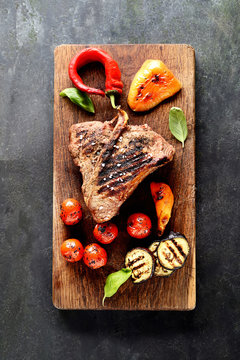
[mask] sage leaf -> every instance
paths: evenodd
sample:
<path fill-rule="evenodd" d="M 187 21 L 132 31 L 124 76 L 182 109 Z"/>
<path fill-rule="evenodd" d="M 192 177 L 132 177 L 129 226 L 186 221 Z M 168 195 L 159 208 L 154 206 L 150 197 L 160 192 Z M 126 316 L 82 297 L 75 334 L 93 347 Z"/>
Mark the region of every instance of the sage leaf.
<path fill-rule="evenodd" d="M 75 104 L 79 106 L 85 110 L 91 113 L 95 113 L 95 111 L 93 103 L 91 99 L 86 93 L 81 91 L 76 88 L 65 88 L 60 94 L 61 97 L 67 97 Z"/>
<path fill-rule="evenodd" d="M 169 115 L 169 128 L 173 136 L 182 143 L 182 147 L 184 147 L 184 141 L 186 140 L 188 133 L 186 118 L 181 108 L 176 107 L 172 107 L 170 110 Z"/>
<path fill-rule="evenodd" d="M 107 277 L 106 282 L 104 288 L 104 296 L 102 301 L 102 305 L 104 306 L 104 302 L 106 297 L 110 297 L 114 295 L 122 284 L 126 282 L 128 280 L 132 273 L 132 270 L 128 268 L 124 268 L 120 270 L 111 274 Z"/>

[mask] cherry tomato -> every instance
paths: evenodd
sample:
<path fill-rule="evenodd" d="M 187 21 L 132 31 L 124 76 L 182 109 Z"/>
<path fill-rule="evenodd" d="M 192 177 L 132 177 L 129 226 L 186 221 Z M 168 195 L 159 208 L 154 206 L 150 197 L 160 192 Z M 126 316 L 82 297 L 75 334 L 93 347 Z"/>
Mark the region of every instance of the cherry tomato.
<path fill-rule="evenodd" d="M 84 249 L 80 241 L 76 239 L 67 239 L 69 240 L 65 240 L 61 246 L 61 253 L 64 258 L 69 262 L 73 263 L 78 261 L 82 259 L 84 251 Z"/>
<path fill-rule="evenodd" d="M 130 236 L 138 239 L 142 239 L 150 235 L 152 225 L 151 222 L 150 218 L 146 215 L 142 213 L 136 213 L 131 215 L 128 219 L 127 224 L 127 230 Z"/>
<path fill-rule="evenodd" d="M 61 211 L 60 216 L 63 222 L 67 225 L 74 225 L 78 223 L 81 220 L 82 216 L 82 209 L 81 205 L 77 200 L 72 198 L 67 198 L 69 199 L 64 200 L 60 207 Z"/>
<path fill-rule="evenodd" d="M 107 254 L 105 250 L 99 245 L 95 243 L 94 243 L 87 245 L 84 250 L 83 260 L 86 265 L 92 269 L 97 269 L 101 267 L 106 265 L 107 261 Z"/>
<path fill-rule="evenodd" d="M 100 242 L 104 244 L 108 244 L 110 243 L 117 237 L 118 233 L 118 229 L 116 225 L 110 222 L 104 222 L 106 223 L 98 224 L 96 225 L 93 231 L 93 234 L 96 239 Z"/>

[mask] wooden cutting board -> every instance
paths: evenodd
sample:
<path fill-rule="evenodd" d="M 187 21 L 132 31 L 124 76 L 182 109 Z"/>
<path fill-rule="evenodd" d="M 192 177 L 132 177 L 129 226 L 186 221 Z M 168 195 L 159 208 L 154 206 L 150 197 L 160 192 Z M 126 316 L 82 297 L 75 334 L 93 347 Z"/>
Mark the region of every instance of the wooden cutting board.
<path fill-rule="evenodd" d="M 70 126 L 75 123 L 96 120 L 102 121 L 110 120 L 116 115 L 116 111 L 111 107 L 109 99 L 98 96 L 92 96 L 96 111 L 96 115 L 91 115 L 78 107 L 65 98 L 60 98 L 59 93 L 65 88 L 73 86 L 68 76 L 68 63 L 78 51 L 90 45 L 62 45 L 55 48 L 54 61 L 55 66 L 54 81 L 54 155 L 53 178 L 53 275 L 52 279 L 53 291 L 53 305 L 60 309 L 102 309 L 125 310 L 189 310 L 194 309 L 196 301 L 195 233 L 195 58 L 194 49 L 188 45 L 142 45 L 138 45 L 93 45 L 107 51 L 118 63 L 121 70 L 124 89 L 120 102 L 122 108 L 129 113 L 130 124 L 142 124 L 147 123 L 155 131 L 159 133 L 176 148 L 176 153 L 173 161 L 144 180 L 122 207 L 119 215 L 113 219 L 120 231 L 117 239 L 111 244 L 105 246 L 108 256 L 108 262 L 105 267 L 97 270 L 92 270 L 88 268 L 81 262 L 74 264 L 69 264 L 61 257 L 60 248 L 63 241 L 69 238 L 78 238 L 84 245 L 94 241 L 92 233 L 95 224 L 89 212 L 84 203 L 81 191 L 81 175 L 78 168 L 74 165 L 68 151 L 69 133 Z M 165 232 L 165 236 L 172 230 L 185 234 L 191 246 L 191 252 L 184 267 L 176 272 L 169 278 L 153 278 L 146 282 L 135 286 L 130 280 L 121 287 L 116 295 L 105 301 L 105 308 L 101 305 L 105 281 L 108 274 L 123 267 L 125 255 L 129 249 L 138 246 L 146 247 L 157 237 L 154 231 L 148 239 L 134 240 L 127 235 L 126 228 L 126 222 L 129 215 L 135 212 L 144 212 L 151 217 L 155 229 L 157 222 L 154 204 L 151 197 L 149 186 L 151 180 L 167 182 L 171 186 L 175 199 L 171 220 Z M 135 113 L 128 107 L 126 99 L 132 79 L 139 68 L 146 59 L 161 59 L 182 83 L 183 87 L 178 94 L 146 113 Z M 183 150 L 180 143 L 170 134 L 168 122 L 169 111 L 172 106 L 182 107 L 187 119 L 189 133 Z M 83 207 L 83 220 L 77 225 L 73 227 L 68 227 L 63 224 L 59 216 L 61 202 L 67 197 L 73 197 L 79 200 Z M 85 83 L 97 88 L 104 89 L 105 78 L 103 65 L 95 63 L 86 66 L 80 73 Z"/>

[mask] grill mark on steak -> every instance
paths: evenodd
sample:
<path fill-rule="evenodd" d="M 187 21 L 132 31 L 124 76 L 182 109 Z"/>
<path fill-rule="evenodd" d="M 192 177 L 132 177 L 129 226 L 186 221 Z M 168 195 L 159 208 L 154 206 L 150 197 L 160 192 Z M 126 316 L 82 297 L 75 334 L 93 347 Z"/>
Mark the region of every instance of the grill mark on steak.
<path fill-rule="evenodd" d="M 148 163 L 152 161 L 152 159 L 150 158 L 139 164 L 139 163 L 130 167 L 126 170 L 121 170 L 118 172 L 112 175 L 111 179 L 105 177 L 102 180 L 104 184 L 104 189 L 100 188 L 97 193 L 103 193 L 101 192 L 108 191 L 115 192 L 118 190 L 116 186 L 121 185 L 128 182 L 136 177 L 141 169 L 142 168 Z M 118 178 L 120 179 L 113 182 L 114 178 Z M 121 176 L 122 172 L 126 175 L 125 176 Z M 98 184 L 101 185 L 102 183 L 99 184 L 99 181 Z M 126 174 L 130 173 L 130 175 Z M 110 189 L 113 188 L 115 189 Z"/>
<path fill-rule="evenodd" d="M 129 146 L 133 146 L 135 148 L 139 150 L 142 150 L 143 147 L 148 145 L 150 140 L 149 138 L 142 136 L 136 139 L 132 139 L 129 143 Z"/>
<path fill-rule="evenodd" d="M 87 134 L 88 132 L 88 130 L 81 130 L 76 132 L 76 137 L 80 137 L 82 135 L 83 136 Z"/>
<path fill-rule="evenodd" d="M 103 163 L 107 161 L 107 159 L 109 159 L 113 151 L 114 146 L 118 140 L 118 139 L 122 132 L 125 128 L 127 126 L 127 122 L 128 118 L 124 118 L 126 117 L 122 114 L 121 113 L 121 109 L 120 112 L 121 116 L 119 116 L 118 120 L 114 129 L 112 133 L 108 143 L 104 146 L 100 155 L 98 161 Z"/>
<path fill-rule="evenodd" d="M 112 141 L 110 146 L 105 152 L 102 156 L 103 162 L 104 160 L 105 165 L 104 169 L 101 170 L 100 175 L 105 172 L 108 167 L 108 166 L 112 166 L 112 163 L 116 161 L 121 162 L 121 161 L 125 162 L 129 161 L 133 161 L 137 160 L 133 158 L 138 156 L 140 160 L 140 158 L 146 156 L 140 152 L 144 149 L 144 145 L 145 146 L 149 143 L 149 139 L 143 137 L 135 139 L 134 139 L 129 142 L 129 146 L 130 150 L 126 151 L 121 154 L 116 155 L 114 159 L 109 155 L 117 153 L 117 151 L 115 147 L 118 142 L 118 148 L 121 146 L 117 138 Z M 128 148 L 125 144 L 124 149 L 128 150 Z M 132 156 L 132 160 L 130 159 L 131 155 Z M 127 160 L 122 160 L 125 159 Z"/>
<path fill-rule="evenodd" d="M 118 186 L 119 184 L 123 184 L 129 181 L 134 179 L 138 174 L 139 172 L 145 165 L 150 163 L 150 162 L 154 160 L 150 157 L 144 160 L 140 163 L 130 166 L 127 168 L 119 168 L 118 171 L 112 170 L 115 168 L 113 167 L 106 171 L 100 176 L 98 181 L 98 185 L 104 185 L 108 184 L 111 187 Z M 156 167 L 162 164 L 166 161 L 166 157 L 158 161 L 155 165 Z M 105 189 L 100 188 L 97 193 L 102 193 Z M 112 180 L 117 179 L 115 178 L 119 178 L 120 179 L 112 183 Z M 130 161 L 126 161 L 125 165 L 126 163 L 128 166 Z M 109 188 L 107 187 L 106 186 L 106 191 Z M 129 176 L 128 173 L 132 173 Z"/>
<path fill-rule="evenodd" d="M 105 171 L 110 168 L 117 165 L 117 164 L 121 164 L 121 166 L 123 166 L 130 163 L 130 164 L 140 160 L 144 158 L 147 155 L 143 153 L 141 153 L 139 154 L 135 152 L 133 156 L 131 157 L 124 154 L 122 154 L 117 158 L 113 158 L 112 161 L 108 161 L 105 163 L 105 167 L 104 167 L 103 171 Z"/>
<path fill-rule="evenodd" d="M 107 181 L 107 177 L 111 176 L 111 178 L 115 178 L 119 177 L 121 173 L 125 172 L 125 173 L 139 169 L 144 165 L 142 164 L 147 164 L 151 162 L 152 158 L 149 158 L 141 162 L 148 154 L 142 153 L 144 146 L 149 143 L 149 139 L 145 137 L 134 139 L 129 142 L 130 150 L 124 152 L 124 153 L 116 155 L 114 158 L 109 156 L 111 150 L 112 151 L 112 155 L 116 153 L 114 147 L 106 152 L 106 156 L 102 157 L 106 159 L 104 163 L 104 167 L 100 170 L 99 174 L 98 185 L 101 185 Z M 136 163 L 139 162 L 141 163 L 133 166 L 129 165 Z M 128 149 L 125 145 L 124 148 Z"/>
<path fill-rule="evenodd" d="M 92 147 L 88 147 L 90 148 L 85 149 L 84 154 L 87 155 L 92 153 L 93 152 L 93 148 Z"/>
<path fill-rule="evenodd" d="M 109 164 L 109 166 L 108 167 L 104 167 L 99 174 L 99 178 L 104 177 L 112 175 L 112 176 L 115 175 L 120 176 L 120 175 L 122 172 L 126 172 L 125 173 L 133 169 L 137 164 L 138 166 L 140 162 L 140 160 L 142 164 L 144 162 L 145 154 L 141 154 L 143 155 L 136 156 L 136 157 L 129 160 L 130 159 L 122 159 L 122 162 L 118 161 L 113 163 L 114 164 Z M 128 165 L 133 165 L 132 167 Z M 137 163 L 135 166 L 134 163 Z M 150 159 L 151 161 L 151 158 L 147 158 Z M 146 158 L 145 162 L 147 160 Z"/>
<path fill-rule="evenodd" d="M 73 125 L 70 130 L 70 139 L 69 150 L 74 160 L 74 163 L 79 166 L 83 176 L 83 183 L 82 187 L 85 203 L 89 208 L 96 222 L 101 223 L 109 220 L 118 213 L 119 209 L 122 204 L 132 193 L 140 182 L 149 174 L 162 165 L 172 160 L 175 149 L 147 125 L 127 125 L 127 116 L 124 111 L 120 110 L 118 116 L 109 122 L 92 121 Z"/>
<path fill-rule="evenodd" d="M 110 157 L 113 152 L 113 149 L 116 144 L 118 139 L 113 139 L 109 144 L 108 148 L 105 151 L 102 155 L 102 160 L 107 163 L 112 160 L 110 158 Z"/>
<path fill-rule="evenodd" d="M 134 139 L 129 142 L 129 146 L 130 150 L 126 151 L 123 155 L 128 156 L 136 154 L 138 152 L 142 151 L 143 148 L 149 143 L 149 139 L 143 137 L 139 137 L 141 138 Z M 102 159 L 107 163 L 111 161 L 112 159 L 108 157 L 115 152 L 116 152 L 115 148 L 114 148 L 118 142 L 119 146 L 120 146 L 118 138 L 114 138 L 109 144 L 108 149 L 102 155 Z M 121 154 L 116 158 L 121 158 L 122 155 Z M 125 146 L 123 147 L 127 149 L 127 146 Z"/>
<path fill-rule="evenodd" d="M 91 134 L 87 139 L 87 141 L 82 144 L 83 152 L 86 147 L 91 147 L 97 144 L 96 141 L 96 136 L 95 134 Z"/>
<path fill-rule="evenodd" d="M 115 195 L 119 193 L 124 191 L 126 187 L 123 185 L 118 184 L 121 185 L 116 188 L 113 188 L 113 187 L 109 185 L 105 185 L 99 188 L 98 190 L 98 194 L 107 193 L 107 195 Z"/>

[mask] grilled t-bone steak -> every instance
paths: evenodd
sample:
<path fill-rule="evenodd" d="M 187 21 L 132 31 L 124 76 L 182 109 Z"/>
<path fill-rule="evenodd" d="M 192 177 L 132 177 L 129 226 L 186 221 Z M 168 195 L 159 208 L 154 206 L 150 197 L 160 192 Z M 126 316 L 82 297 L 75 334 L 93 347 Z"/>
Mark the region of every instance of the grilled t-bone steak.
<path fill-rule="evenodd" d="M 109 220 L 117 214 L 122 204 L 132 193 L 144 178 L 161 166 L 172 160 L 175 151 L 174 147 L 165 141 L 162 136 L 153 131 L 148 125 L 127 125 L 128 116 L 123 110 L 119 110 L 118 116 L 111 121 L 100 122 L 96 121 L 75 124 L 70 129 L 70 141 L 69 150 L 73 158 L 74 163 L 79 166 L 83 179 L 82 189 L 85 202 L 91 212 L 94 219 L 98 224 Z"/>

